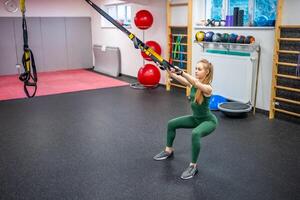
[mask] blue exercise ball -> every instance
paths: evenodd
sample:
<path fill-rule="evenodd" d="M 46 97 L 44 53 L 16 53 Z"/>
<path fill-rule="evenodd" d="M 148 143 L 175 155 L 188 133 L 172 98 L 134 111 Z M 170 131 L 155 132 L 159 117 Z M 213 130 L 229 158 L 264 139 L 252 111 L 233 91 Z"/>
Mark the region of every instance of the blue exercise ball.
<path fill-rule="evenodd" d="M 206 32 L 204 37 L 204 41 L 208 42 L 212 42 L 212 37 L 213 39 L 214 32 L 210 31 L 208 32 Z"/>
<path fill-rule="evenodd" d="M 227 99 L 225 97 L 218 95 L 212 95 L 210 99 L 209 106 L 210 110 L 219 110 L 218 107 L 219 104 L 222 103 L 227 102 Z"/>

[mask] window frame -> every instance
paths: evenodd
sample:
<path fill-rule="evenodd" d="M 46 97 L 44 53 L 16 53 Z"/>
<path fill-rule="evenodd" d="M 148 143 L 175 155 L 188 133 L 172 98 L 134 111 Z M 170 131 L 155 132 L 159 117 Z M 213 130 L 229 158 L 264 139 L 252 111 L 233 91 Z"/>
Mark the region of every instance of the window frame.
<path fill-rule="evenodd" d="M 255 10 L 254 10 L 256 6 L 256 0 L 248 0 L 248 20 L 247 25 L 243 25 L 246 26 L 253 26 L 254 22 Z M 222 0 L 222 6 L 223 4 L 221 11 L 221 15 L 222 19 L 226 19 L 226 14 L 227 16 L 230 11 L 230 6 L 229 8 L 230 2 L 230 0 Z M 211 12 L 209 8 L 208 7 L 209 3 L 210 5 L 212 0 L 205 0 L 205 21 L 208 21 L 206 20 L 211 19 Z"/>
<path fill-rule="evenodd" d="M 107 12 L 107 13 L 117 21 L 119 21 L 120 20 L 118 14 L 120 13 L 118 12 L 119 6 L 125 5 L 125 22 L 131 21 L 130 22 L 130 24 L 124 24 L 123 26 L 127 28 L 131 28 L 132 22 L 132 6 L 128 3 L 124 3 L 120 4 L 114 4 L 104 5 L 103 8 L 104 11 Z M 102 16 L 101 17 L 101 27 L 104 28 L 116 28 L 112 23 L 107 20 Z M 127 7 L 130 7 L 131 13 L 130 17 L 128 19 L 127 14 Z M 110 10 L 108 9 L 113 9 L 115 13 L 113 15 L 113 16 L 108 11 Z M 116 16 L 117 17 L 113 17 L 114 16 Z"/>

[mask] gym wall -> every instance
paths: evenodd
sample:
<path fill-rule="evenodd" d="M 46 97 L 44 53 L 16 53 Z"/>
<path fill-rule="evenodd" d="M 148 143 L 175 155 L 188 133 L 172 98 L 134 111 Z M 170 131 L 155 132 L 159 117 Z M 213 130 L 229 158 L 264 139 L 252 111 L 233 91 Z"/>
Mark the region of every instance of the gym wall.
<path fill-rule="evenodd" d="M 26 15 L 28 18 L 29 40 L 29 44 L 35 56 L 37 66 L 39 71 L 44 71 L 66 69 L 92 67 L 92 61 L 91 28 L 90 22 L 91 10 L 89 5 L 84 0 L 26 0 Z M 20 11 L 13 13 L 7 11 L 4 7 L 3 2 L 0 3 L 0 48 L 1 52 L 0 59 L 0 74 L 13 74 L 17 73 L 15 66 L 17 62 L 16 54 L 18 54 L 18 62 L 21 62 L 22 46 L 23 41 L 22 36 L 21 15 Z"/>
<path fill-rule="evenodd" d="M 157 1 L 151 1 L 147 4 L 143 1 L 138 1 L 144 4 L 130 4 L 132 7 L 132 27 L 128 29 L 128 30 L 136 35 L 139 39 L 143 40 L 143 33 L 145 37 L 145 41 L 153 40 L 160 44 L 162 51 L 162 55 L 165 59 L 167 57 L 167 53 L 166 20 L 166 2 L 162 0 Z M 92 26 L 93 44 L 98 45 L 102 45 L 115 47 L 119 47 L 121 52 L 121 73 L 130 76 L 137 77 L 138 69 L 143 66 L 143 59 L 141 55 L 139 50 L 135 49 L 131 40 L 129 40 L 127 36 L 119 30 L 115 28 L 109 28 L 101 27 L 101 17 L 96 11 L 92 11 L 91 15 L 92 17 Z M 136 12 L 143 9 L 149 10 L 152 14 L 154 18 L 153 25 L 148 29 L 144 31 L 137 28 L 134 23 L 134 17 Z M 161 70 L 161 78 L 160 83 L 165 83 L 165 72 Z M 102 6 L 106 3 L 101 0 L 94 0 L 95 3 L 100 6 Z"/>
<path fill-rule="evenodd" d="M 265 110 L 269 110 L 271 90 L 272 71 L 273 57 L 274 35 L 274 29 L 237 29 L 231 28 L 233 29 L 229 29 L 223 28 L 225 29 L 202 29 L 204 32 L 208 31 L 212 31 L 220 33 L 235 33 L 239 35 L 253 35 L 256 39 L 256 40 L 260 42 L 261 49 L 260 72 L 259 71 L 257 98 L 257 108 Z M 192 69 L 194 74 L 195 66 L 198 60 L 202 59 L 201 58 L 202 46 L 195 44 L 193 45 L 192 60 Z M 231 76 L 239 76 L 239 74 L 233 71 Z M 229 77 L 224 76 L 222 81 L 226 82 Z M 194 34 L 201 29 L 193 29 L 193 36 Z M 232 64 L 236 63 L 233 56 L 228 56 L 232 58 Z M 211 62 L 214 63 L 214 59 L 210 59 Z M 226 71 L 223 72 L 226 74 Z M 223 69 L 226 70 L 226 68 Z"/>
<path fill-rule="evenodd" d="M 283 0 L 282 18 L 282 24 L 289 25 L 299 25 L 300 23 L 300 14 L 299 10 L 300 6 L 300 1 L 298 0 L 285 0 L 284 2 Z"/>
<path fill-rule="evenodd" d="M 203 29 L 195 28 L 193 31 L 193 37 L 197 31 L 201 30 L 205 32 L 210 31 L 221 33 L 235 33 L 239 35 L 253 35 L 260 44 L 261 48 L 260 73 L 258 81 L 257 102 L 257 108 L 265 110 L 269 110 L 270 104 L 271 87 L 272 75 L 273 55 L 274 39 L 274 28 L 268 27 L 270 28 L 237 28 L 231 27 L 233 28 L 229 28 L 223 27 L 225 28 L 209 29 Z M 193 15 L 193 25 L 200 20 L 205 18 L 205 0 L 194 0 Z M 194 43 L 192 53 L 192 64 L 193 68 L 192 69 L 194 74 L 194 67 L 199 59 L 201 59 L 202 46 L 195 44 Z M 224 82 L 228 77 L 224 77 Z M 232 74 L 238 76 L 238 74 L 234 74 L 232 71 Z M 213 60 L 210 61 L 213 62 Z"/>
<path fill-rule="evenodd" d="M 242 34 L 253 35 L 260 43 L 262 49 L 261 56 L 260 70 L 258 87 L 257 102 L 257 107 L 264 110 L 269 110 L 270 106 L 271 85 L 272 79 L 273 54 L 274 42 L 274 29 L 239 29 L 225 29 L 210 29 L 210 31 L 219 32 L 221 33 L 226 32 L 234 32 L 238 34 Z M 300 0 L 287 0 L 289 1 L 284 1 L 282 13 L 282 24 L 289 25 L 300 25 L 300 13 L 298 8 L 300 7 Z M 205 0 L 194 0 L 193 21 L 193 25 L 201 19 L 205 19 Z M 195 66 L 195 63 L 200 59 L 199 52 L 201 51 L 201 47 L 198 45 L 193 45 L 193 55 L 192 66 Z M 194 35 L 200 29 L 194 29 L 193 34 Z M 223 78 L 226 79 L 226 77 Z"/>
<path fill-rule="evenodd" d="M 27 23 L 29 35 L 29 45 L 35 56 L 36 63 L 39 72 L 81 68 L 90 68 L 93 66 L 92 61 L 92 52 L 91 19 L 88 17 L 27 17 Z M 0 75 L 15 74 L 17 73 L 16 64 L 20 64 L 23 52 L 22 21 L 20 17 L 0 17 L 0 51 L 4 53 L 0 53 Z"/>
<path fill-rule="evenodd" d="M 91 10 L 89 5 L 83 0 L 30 0 L 26 0 L 26 16 L 31 17 L 90 17 L 90 12 Z M 3 4 L 4 0 L 0 1 L 0 16 L 3 17 L 20 17 L 22 12 L 18 11 L 13 13 L 6 11 Z M 19 3 L 19 1 L 17 0 L 14 2 Z"/>

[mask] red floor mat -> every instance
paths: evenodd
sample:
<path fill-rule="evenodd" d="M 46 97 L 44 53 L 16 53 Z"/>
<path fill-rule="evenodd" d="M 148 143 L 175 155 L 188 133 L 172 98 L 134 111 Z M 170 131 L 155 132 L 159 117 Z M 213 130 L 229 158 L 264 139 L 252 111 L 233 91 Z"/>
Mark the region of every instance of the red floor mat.
<path fill-rule="evenodd" d="M 70 70 L 50 72 L 44 72 L 38 73 L 38 88 L 36 96 L 41 96 L 55 94 L 66 93 L 70 92 L 87 90 L 113 87 L 129 85 L 128 83 L 105 76 L 83 69 L 79 69 L 77 70 Z M 6 76 L 0 76 L 0 100 L 5 100 L 22 98 L 26 98 L 23 88 L 23 83 L 18 79 L 18 75 L 10 75 Z"/>

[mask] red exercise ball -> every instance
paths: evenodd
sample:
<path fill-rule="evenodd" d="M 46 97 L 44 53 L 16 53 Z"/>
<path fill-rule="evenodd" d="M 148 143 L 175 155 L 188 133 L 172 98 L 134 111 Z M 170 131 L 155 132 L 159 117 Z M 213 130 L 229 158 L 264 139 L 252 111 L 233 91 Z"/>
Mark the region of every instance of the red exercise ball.
<path fill-rule="evenodd" d="M 148 41 L 147 40 L 146 45 L 154 50 L 157 54 L 161 55 L 161 48 L 159 44 L 157 42 L 153 41 Z M 141 53 L 142 57 L 146 60 L 151 61 L 151 58 L 145 53 L 141 51 Z"/>
<path fill-rule="evenodd" d="M 153 17 L 151 13 L 149 11 L 145 10 L 141 10 L 137 12 L 135 17 L 134 20 L 136 26 L 140 29 L 144 30 L 150 28 L 153 23 Z"/>
<path fill-rule="evenodd" d="M 160 70 L 155 66 L 151 64 L 146 64 L 145 66 L 140 68 L 138 72 L 138 81 L 143 85 L 147 87 L 151 87 L 157 85 L 159 83 L 161 75 L 160 74 Z"/>

